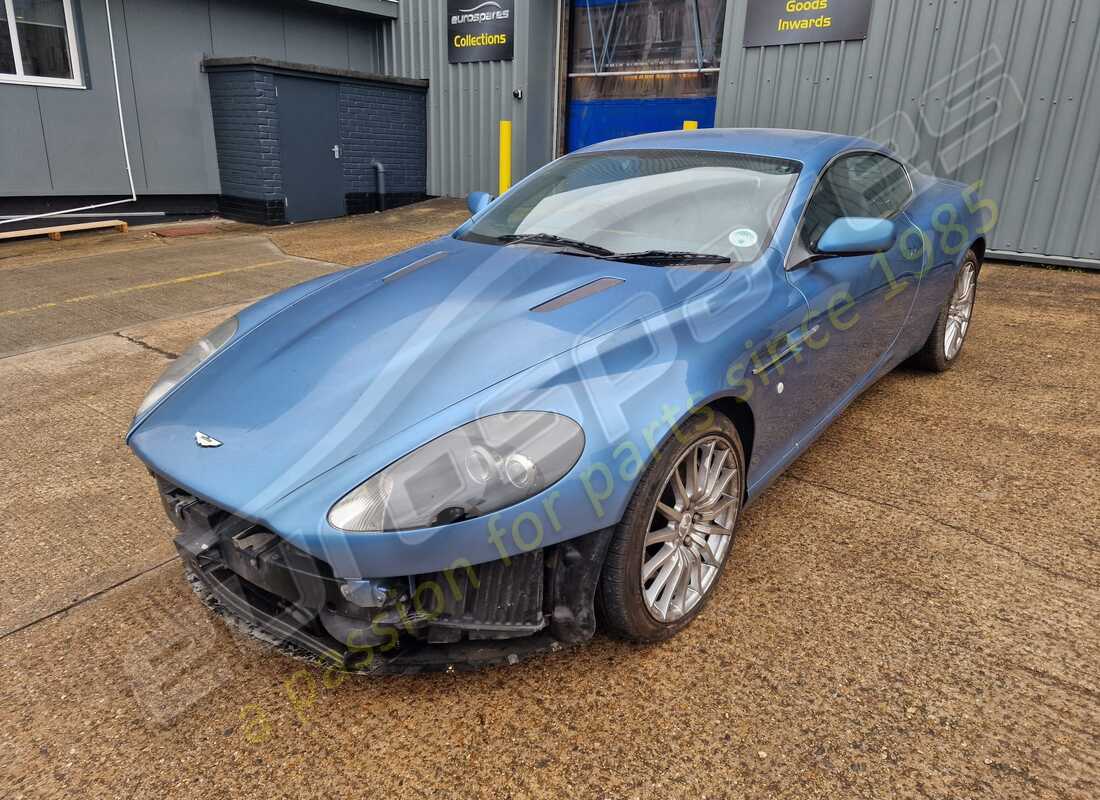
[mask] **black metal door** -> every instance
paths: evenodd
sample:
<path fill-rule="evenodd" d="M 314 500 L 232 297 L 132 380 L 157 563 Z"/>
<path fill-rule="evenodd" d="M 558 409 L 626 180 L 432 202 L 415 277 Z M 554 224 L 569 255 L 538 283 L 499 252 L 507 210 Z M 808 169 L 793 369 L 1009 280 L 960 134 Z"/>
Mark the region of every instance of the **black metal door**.
<path fill-rule="evenodd" d="M 289 223 L 343 216 L 346 212 L 343 174 L 340 158 L 338 116 L 338 86 L 335 82 L 281 76 L 277 76 L 277 87 L 283 187 L 287 199 L 286 216 Z"/>

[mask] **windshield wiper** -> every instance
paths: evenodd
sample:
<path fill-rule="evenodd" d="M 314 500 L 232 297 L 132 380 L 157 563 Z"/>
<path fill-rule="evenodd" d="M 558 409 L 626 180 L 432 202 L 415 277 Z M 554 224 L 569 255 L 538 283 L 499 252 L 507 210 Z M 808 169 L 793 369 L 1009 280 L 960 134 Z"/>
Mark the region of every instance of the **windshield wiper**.
<path fill-rule="evenodd" d="M 531 233 L 529 234 L 511 234 L 493 237 L 498 241 L 508 244 L 527 243 L 569 247 L 604 259 L 631 263 L 654 264 L 722 264 L 731 263 L 731 259 L 725 256 L 685 251 L 650 250 L 637 252 L 619 253 L 603 247 L 585 242 L 547 233 Z"/>
<path fill-rule="evenodd" d="M 495 237 L 496 240 L 508 244 L 528 243 L 570 247 L 591 254 L 601 256 L 609 256 L 614 255 L 613 251 L 596 245 L 547 233 L 533 233 L 529 234 L 512 234 Z"/>
<path fill-rule="evenodd" d="M 639 252 L 627 253 L 614 253 L 604 257 L 610 260 L 646 264 L 724 264 L 731 263 L 731 259 L 726 256 L 685 251 L 648 250 Z"/>

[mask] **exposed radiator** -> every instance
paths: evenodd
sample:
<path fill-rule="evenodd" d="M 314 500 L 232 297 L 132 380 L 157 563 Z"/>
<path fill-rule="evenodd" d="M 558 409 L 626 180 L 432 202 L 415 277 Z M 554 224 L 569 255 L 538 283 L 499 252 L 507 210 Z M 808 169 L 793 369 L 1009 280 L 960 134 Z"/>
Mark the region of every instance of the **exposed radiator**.
<path fill-rule="evenodd" d="M 462 629 L 467 630 L 469 638 L 500 638 L 528 634 L 546 626 L 543 610 L 544 576 L 544 559 L 542 549 L 527 554 L 511 557 L 509 561 L 496 561 L 450 572 L 417 577 L 418 586 L 426 580 L 435 581 L 444 598 L 445 609 L 433 626 L 436 630 L 436 638 L 454 638 L 444 631 Z M 428 592 L 422 589 L 425 604 L 429 601 Z"/>

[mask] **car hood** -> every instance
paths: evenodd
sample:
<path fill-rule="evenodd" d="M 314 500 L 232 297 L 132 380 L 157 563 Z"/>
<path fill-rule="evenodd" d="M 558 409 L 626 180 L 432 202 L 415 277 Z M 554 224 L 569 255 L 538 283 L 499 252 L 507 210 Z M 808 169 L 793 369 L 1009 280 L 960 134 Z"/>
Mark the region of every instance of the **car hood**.
<path fill-rule="evenodd" d="M 408 427 L 539 362 L 642 317 L 680 303 L 724 280 L 726 273 L 625 264 L 557 253 L 547 248 L 518 245 L 499 247 L 446 238 L 348 273 L 301 297 L 300 292 L 259 322 L 243 313 L 239 336 L 177 388 L 130 433 L 130 446 L 154 471 L 204 497 L 239 509 L 254 505 L 260 496 L 270 503 L 345 460 L 366 451 Z M 535 312 L 531 309 L 604 277 L 623 281 L 597 293 Z M 223 443 L 215 449 L 197 447 L 195 436 L 199 431 Z"/>

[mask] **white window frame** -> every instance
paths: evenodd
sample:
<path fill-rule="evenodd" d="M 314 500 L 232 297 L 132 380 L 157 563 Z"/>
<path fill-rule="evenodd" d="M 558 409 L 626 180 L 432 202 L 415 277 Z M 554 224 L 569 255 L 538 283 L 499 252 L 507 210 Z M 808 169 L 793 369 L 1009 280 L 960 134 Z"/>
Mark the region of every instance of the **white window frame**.
<path fill-rule="evenodd" d="M 82 71 L 81 57 L 77 44 L 77 38 L 72 4 L 74 0 L 62 0 L 64 10 L 70 61 L 74 78 L 64 78 L 42 77 L 23 74 L 22 57 L 16 24 L 13 0 L 0 0 L 4 4 L 16 67 L 16 73 L 0 73 L 0 83 L 75 88 L 85 88 Z"/>

